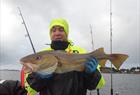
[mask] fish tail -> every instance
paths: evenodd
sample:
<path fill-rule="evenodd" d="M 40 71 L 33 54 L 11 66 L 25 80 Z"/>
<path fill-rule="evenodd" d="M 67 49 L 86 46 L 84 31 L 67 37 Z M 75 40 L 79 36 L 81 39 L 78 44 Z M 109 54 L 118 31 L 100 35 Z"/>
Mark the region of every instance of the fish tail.
<path fill-rule="evenodd" d="M 110 55 L 110 59 L 109 59 L 111 62 L 116 68 L 118 70 L 123 63 L 128 57 L 128 55 L 122 54 L 110 54 L 109 57 Z"/>

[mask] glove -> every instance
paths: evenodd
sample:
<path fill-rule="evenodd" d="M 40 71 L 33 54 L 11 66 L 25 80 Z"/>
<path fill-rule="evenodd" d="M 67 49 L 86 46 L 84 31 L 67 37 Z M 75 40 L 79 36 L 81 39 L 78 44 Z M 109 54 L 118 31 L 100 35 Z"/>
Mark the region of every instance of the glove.
<path fill-rule="evenodd" d="M 29 74 L 26 80 L 27 80 L 27 81 L 31 88 L 32 88 L 37 91 L 41 91 L 41 90 L 46 88 L 47 86 L 48 80 L 50 80 L 51 79 L 53 75 L 51 74 L 45 75 L 38 73 L 34 72 L 30 74 Z"/>
<path fill-rule="evenodd" d="M 88 73 L 94 73 L 92 72 L 96 71 L 96 69 L 98 65 L 98 60 L 96 58 L 92 57 L 90 58 L 89 58 L 85 64 L 85 72 Z"/>

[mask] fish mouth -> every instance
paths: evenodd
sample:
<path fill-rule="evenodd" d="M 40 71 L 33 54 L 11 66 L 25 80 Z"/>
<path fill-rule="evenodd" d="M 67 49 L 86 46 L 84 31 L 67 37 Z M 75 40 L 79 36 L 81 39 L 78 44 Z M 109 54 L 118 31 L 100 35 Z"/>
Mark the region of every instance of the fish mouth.
<path fill-rule="evenodd" d="M 33 63 L 31 63 L 19 62 L 24 66 L 22 67 L 25 73 L 33 72 L 34 68 L 31 64 Z"/>

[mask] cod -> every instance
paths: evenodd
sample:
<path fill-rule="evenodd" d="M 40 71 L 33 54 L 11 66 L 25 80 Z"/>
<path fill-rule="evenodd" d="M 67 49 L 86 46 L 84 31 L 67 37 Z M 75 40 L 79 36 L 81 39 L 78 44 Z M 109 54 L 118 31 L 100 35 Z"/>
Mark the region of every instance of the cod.
<path fill-rule="evenodd" d="M 95 57 L 98 61 L 101 67 L 105 66 L 107 60 L 108 60 L 113 64 L 116 69 L 119 69 L 122 64 L 128 57 L 128 55 L 124 54 L 114 53 L 116 54 L 107 54 L 105 53 L 103 48 L 99 48 L 92 52 L 83 54 L 69 53 L 68 53 L 64 51 L 59 50 L 53 51 L 44 51 L 29 55 L 24 57 L 20 59 L 20 63 L 23 65 L 23 69 L 25 73 L 37 72 L 40 73 L 44 74 L 57 73 L 64 73 L 72 71 L 79 71 L 81 72 L 85 70 L 85 65 L 88 58 Z"/>

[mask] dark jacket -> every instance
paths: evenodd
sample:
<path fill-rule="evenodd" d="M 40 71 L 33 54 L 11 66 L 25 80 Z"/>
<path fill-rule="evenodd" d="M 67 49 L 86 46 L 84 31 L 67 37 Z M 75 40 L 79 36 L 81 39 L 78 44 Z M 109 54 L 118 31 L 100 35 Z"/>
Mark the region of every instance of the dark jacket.
<path fill-rule="evenodd" d="M 38 88 L 42 90 L 38 90 L 40 91 L 34 89 L 30 84 L 30 82 L 27 82 L 25 79 L 25 83 L 26 89 L 30 95 L 35 95 L 32 93 L 36 93 L 37 91 L 42 95 L 86 95 L 87 89 L 92 90 L 97 89 L 95 88 L 100 88 L 104 86 L 104 79 L 100 72 L 97 70 L 93 73 L 89 74 L 84 72 L 80 72 L 74 71 L 62 74 L 54 74 L 52 79 L 49 80 L 44 83 Z M 78 54 L 86 53 L 86 51 L 82 48 L 75 46 L 68 46 L 70 47 L 65 50 L 66 51 L 70 53 L 80 53 Z M 50 49 L 46 49 L 48 50 L 52 50 L 51 47 Z M 27 76 L 26 79 L 28 78 Z M 45 87 L 43 86 L 44 85 L 45 85 Z M 35 77 L 34 79 L 36 79 Z M 37 84 L 36 82 L 35 84 Z M 27 83 L 29 84 L 26 84 Z M 42 88 L 43 87 L 43 90 Z"/>
<path fill-rule="evenodd" d="M 6 80 L 2 83 L 0 83 L 0 95 L 27 95 L 27 91 L 25 89 L 21 87 L 21 83 L 18 81 L 10 80 Z"/>
<path fill-rule="evenodd" d="M 84 73 L 73 71 L 74 72 L 70 72 L 62 74 L 55 74 L 52 80 L 48 80 L 47 84 L 48 82 L 48 84 L 46 88 L 48 88 L 43 90 L 39 93 L 42 95 L 86 95 L 87 88 L 88 89 L 90 90 L 93 89 L 91 90 L 95 89 L 101 77 L 101 75 L 97 69 L 96 72 L 92 74 L 88 74 L 83 72 Z"/>

